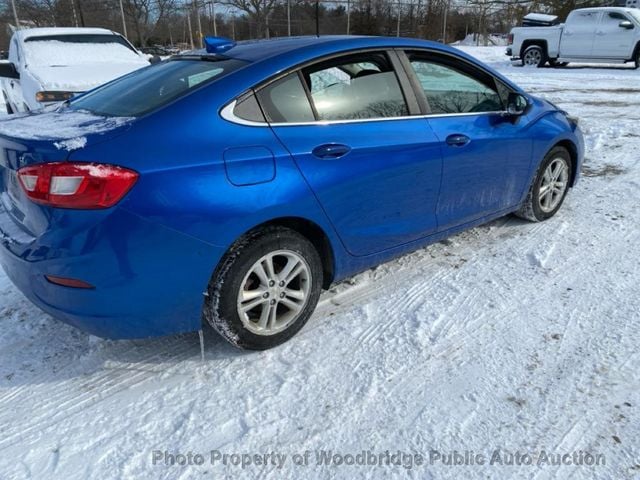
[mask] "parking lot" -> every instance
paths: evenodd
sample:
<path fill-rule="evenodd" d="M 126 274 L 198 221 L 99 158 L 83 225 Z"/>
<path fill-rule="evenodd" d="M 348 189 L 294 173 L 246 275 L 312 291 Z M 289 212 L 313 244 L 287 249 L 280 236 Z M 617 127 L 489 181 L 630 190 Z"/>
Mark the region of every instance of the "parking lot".
<path fill-rule="evenodd" d="M 640 435 L 639 267 L 640 247 L 640 72 L 627 67 L 577 66 L 536 69 L 511 67 L 502 47 L 463 47 L 466 51 L 487 62 L 531 93 L 545 97 L 579 118 L 588 144 L 583 177 L 558 215 L 544 223 L 530 224 L 510 215 L 362 274 L 325 292 L 318 310 L 300 334 L 283 346 L 261 353 L 238 352 L 210 331 L 205 334 L 205 359 L 201 361 L 197 334 L 143 341 L 108 341 L 91 337 L 49 317 L 30 304 L 0 272 L 0 478 L 150 478 L 173 479 L 250 475 L 254 478 L 353 478 L 401 475 L 413 478 L 636 478 L 640 473 L 638 442 Z M 496 451 L 535 455 L 542 450 L 558 454 L 588 451 L 603 454 L 605 465 L 493 465 L 451 466 L 429 453 L 472 452 L 490 457 Z M 204 465 L 153 465 L 153 451 L 173 453 L 287 454 L 283 465 L 242 466 L 206 461 Z M 316 465 L 316 452 L 358 453 L 365 449 L 374 452 L 421 452 L 427 459 L 426 466 Z M 291 455 L 313 451 L 310 465 L 294 465 Z"/>

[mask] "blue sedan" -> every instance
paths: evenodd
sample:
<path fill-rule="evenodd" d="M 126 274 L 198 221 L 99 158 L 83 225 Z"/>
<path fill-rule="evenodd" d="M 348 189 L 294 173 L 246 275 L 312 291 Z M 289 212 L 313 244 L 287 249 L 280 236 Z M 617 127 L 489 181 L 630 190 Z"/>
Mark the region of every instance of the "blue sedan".
<path fill-rule="evenodd" d="M 536 222 L 554 216 L 579 175 L 585 146 L 576 120 L 550 103 L 527 94 L 507 79 L 466 54 L 443 45 L 414 39 L 324 36 L 235 43 L 221 38 L 208 38 L 206 50 L 173 58 L 130 74 L 69 101 L 58 109 L 0 121 L 0 260 L 8 276 L 30 300 L 50 315 L 95 335 L 108 338 L 139 338 L 199 330 L 207 322 L 231 343 L 246 349 L 266 349 L 285 342 L 302 328 L 313 312 L 323 287 L 455 233 L 511 213 Z"/>

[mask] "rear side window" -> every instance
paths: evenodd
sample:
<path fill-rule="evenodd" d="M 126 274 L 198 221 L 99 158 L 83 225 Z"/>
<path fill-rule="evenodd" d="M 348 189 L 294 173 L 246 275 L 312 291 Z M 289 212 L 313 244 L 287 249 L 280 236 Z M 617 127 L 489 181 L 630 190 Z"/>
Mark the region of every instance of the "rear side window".
<path fill-rule="evenodd" d="M 310 94 L 319 120 L 349 120 L 396 117 L 408 115 L 408 109 L 398 80 L 392 65 L 384 53 L 365 53 L 332 60 L 304 69 L 302 73 L 309 87 Z"/>
<path fill-rule="evenodd" d="M 130 117 L 142 115 L 166 104 L 186 94 L 191 90 L 220 78 L 247 64 L 242 60 L 222 58 L 218 60 L 204 60 L 188 58 L 167 61 L 143 68 L 96 89 L 90 93 L 70 102 L 71 109 L 86 110 L 101 115 Z"/>
<path fill-rule="evenodd" d="M 503 103 L 495 83 L 491 77 L 483 75 L 477 76 L 470 72 L 446 63 L 415 55 L 410 55 L 409 60 L 423 90 L 431 112 L 435 114 L 447 114 L 491 112 L 503 110 Z"/>
<path fill-rule="evenodd" d="M 268 85 L 258 93 L 260 102 L 269 120 L 274 123 L 300 123 L 313 122 L 315 117 L 304 88 L 298 73 L 294 72 Z"/>
<path fill-rule="evenodd" d="M 238 99 L 234 108 L 233 113 L 238 118 L 253 122 L 264 123 L 266 120 L 254 94 L 250 93 L 245 96 Z"/>

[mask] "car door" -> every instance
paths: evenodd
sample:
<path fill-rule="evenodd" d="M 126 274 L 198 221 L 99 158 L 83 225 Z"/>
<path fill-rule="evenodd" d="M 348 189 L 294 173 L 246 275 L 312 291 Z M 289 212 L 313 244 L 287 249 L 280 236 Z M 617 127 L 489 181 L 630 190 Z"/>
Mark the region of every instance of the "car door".
<path fill-rule="evenodd" d="M 418 114 L 413 91 L 403 87 L 394 65 L 393 53 L 381 51 L 369 51 L 330 59 L 289 74 L 260 89 L 258 96 L 274 132 L 292 155 L 302 174 L 315 194 L 348 251 L 357 256 L 373 254 L 425 236 L 437 230 L 436 209 L 440 185 L 442 164 L 438 139 L 425 121 Z"/>
<path fill-rule="evenodd" d="M 601 13 L 600 11 L 584 10 L 576 10 L 570 14 L 562 31 L 560 47 L 560 57 L 575 58 L 585 58 L 592 57 L 596 29 Z"/>
<path fill-rule="evenodd" d="M 628 59 L 632 57 L 637 31 L 634 22 L 622 13 L 614 11 L 603 12 L 596 30 L 596 38 L 593 49 L 593 57 L 602 58 Z"/>
<path fill-rule="evenodd" d="M 508 89 L 486 72 L 455 56 L 419 51 L 406 51 L 406 67 L 412 74 L 429 112 L 426 120 L 440 141 L 443 160 L 442 183 L 437 209 L 437 220 L 440 231 L 505 210 L 511 209 L 518 204 L 527 185 L 533 142 L 528 138 L 522 121 L 504 115 L 505 105 Z"/>
<path fill-rule="evenodd" d="M 13 112 L 24 111 L 24 101 L 20 78 L 2 78 L 3 89 L 6 95 L 6 100 L 9 104 Z M 21 54 L 18 42 L 16 38 L 13 38 L 10 49 L 8 59 L 15 67 L 18 72 L 22 71 L 21 64 Z"/>

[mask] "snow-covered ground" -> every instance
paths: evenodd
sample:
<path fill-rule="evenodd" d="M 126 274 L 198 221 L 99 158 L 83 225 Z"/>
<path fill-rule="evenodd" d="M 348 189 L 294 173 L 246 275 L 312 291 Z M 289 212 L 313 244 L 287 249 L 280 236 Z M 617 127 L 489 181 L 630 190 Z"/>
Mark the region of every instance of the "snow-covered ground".
<path fill-rule="evenodd" d="M 341 478 L 443 478 L 623 479 L 640 477 L 640 268 L 640 72 L 627 68 L 522 69 L 509 66 L 501 48 L 464 47 L 466 51 L 484 59 L 531 92 L 546 97 L 580 118 L 589 145 L 583 179 L 558 215 L 545 223 L 531 224 L 509 216 L 364 273 L 326 294 L 312 319 L 299 335 L 282 347 L 262 353 L 240 353 L 207 331 L 205 361 L 201 362 L 197 334 L 145 341 L 112 342 L 92 338 L 39 312 L 0 274 L 0 479 L 42 479 Z M 362 450 L 424 456 L 424 464 L 387 465 L 385 458 L 365 465 L 316 465 L 316 453 L 359 454 Z M 551 454 L 599 455 L 600 466 L 535 464 L 541 451 Z M 223 454 L 273 454 L 286 455 L 281 468 L 266 457 L 267 465 L 235 466 L 236 457 L 218 458 Z M 508 463 L 508 453 L 531 454 L 534 465 L 488 464 L 497 448 Z M 475 465 L 450 466 L 441 459 L 454 452 L 473 457 Z M 164 465 L 172 459 L 164 454 L 203 454 L 190 460 L 204 465 Z M 309 450 L 308 465 L 295 465 Z"/>

